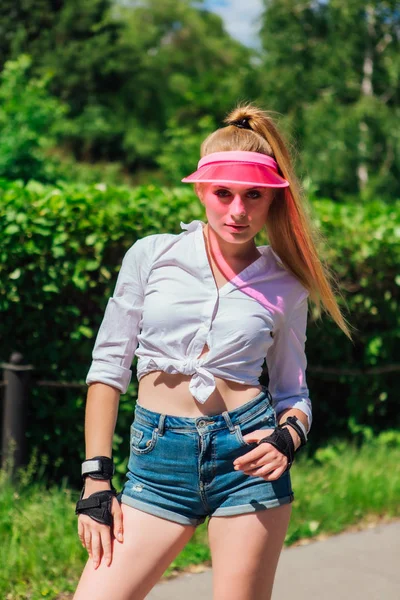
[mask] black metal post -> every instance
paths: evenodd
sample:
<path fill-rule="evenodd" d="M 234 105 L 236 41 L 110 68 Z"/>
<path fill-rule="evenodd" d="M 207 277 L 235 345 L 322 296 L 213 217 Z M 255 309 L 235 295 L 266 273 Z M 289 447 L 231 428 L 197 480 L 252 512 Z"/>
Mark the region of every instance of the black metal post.
<path fill-rule="evenodd" d="M 13 352 L 8 363 L 2 363 L 5 388 L 3 414 L 2 457 L 2 468 L 13 474 L 17 468 L 24 464 L 26 460 L 26 414 L 29 391 L 30 373 L 33 369 L 33 365 L 24 365 L 22 353 L 17 352 Z"/>

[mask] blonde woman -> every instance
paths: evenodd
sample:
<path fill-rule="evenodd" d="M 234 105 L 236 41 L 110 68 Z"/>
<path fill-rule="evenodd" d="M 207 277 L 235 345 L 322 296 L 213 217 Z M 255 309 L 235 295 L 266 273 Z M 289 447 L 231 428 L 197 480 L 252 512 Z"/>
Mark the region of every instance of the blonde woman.
<path fill-rule="evenodd" d="M 308 299 L 327 312 L 350 339 L 349 329 L 334 298 L 335 279 L 317 255 L 317 235 L 312 229 L 286 146 L 270 114 L 248 103 L 233 110 L 226 120 L 227 125 L 212 133 L 202 144 L 199 167 L 182 181 L 193 184 L 206 213 L 206 222 L 181 223 L 182 233 L 149 235 L 137 241 L 125 255 L 114 293 L 110 299 L 95 344 L 92 364 L 86 380 L 89 385 L 85 419 L 86 459 L 81 467 L 85 482 L 77 507 L 79 536 L 90 555 L 78 586 L 74 600 L 142 600 L 190 539 L 199 524 L 207 521 L 213 571 L 213 600 L 253 600 L 270 598 L 277 564 L 288 526 L 294 497 L 289 470 L 297 450 L 306 443 L 312 420 L 311 405 L 305 376 L 306 364 L 305 349 Z M 138 356 L 138 396 L 130 436 L 130 455 L 125 485 L 118 496 L 112 485 L 112 442 L 120 394 L 127 392 L 133 355 Z M 253 238 L 266 227 L 270 245 L 257 247 Z M 269 374 L 268 390 L 258 383 L 265 358 Z"/>

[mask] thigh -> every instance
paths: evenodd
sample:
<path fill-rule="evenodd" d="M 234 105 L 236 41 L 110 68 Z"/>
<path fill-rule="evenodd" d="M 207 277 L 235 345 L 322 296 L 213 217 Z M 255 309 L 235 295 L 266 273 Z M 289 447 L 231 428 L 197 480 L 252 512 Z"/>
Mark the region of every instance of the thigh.
<path fill-rule="evenodd" d="M 124 540 L 122 544 L 113 540 L 113 557 L 111 565 L 107 567 L 102 559 L 100 566 L 95 571 L 90 560 L 86 564 L 73 600 L 110 600 L 142 600 L 149 592 L 161 577 L 164 572 L 190 539 L 195 530 L 194 526 L 181 524 L 150 514 L 141 511 L 135 508 L 122 504 L 124 531 Z"/>
<path fill-rule="evenodd" d="M 212 560 L 214 600 L 254 600 L 255 598 L 270 599 L 276 569 L 290 519 L 291 509 L 291 504 L 286 504 L 279 507 L 262 510 L 246 514 L 223 517 L 211 517 L 208 524 L 209 540 Z"/>

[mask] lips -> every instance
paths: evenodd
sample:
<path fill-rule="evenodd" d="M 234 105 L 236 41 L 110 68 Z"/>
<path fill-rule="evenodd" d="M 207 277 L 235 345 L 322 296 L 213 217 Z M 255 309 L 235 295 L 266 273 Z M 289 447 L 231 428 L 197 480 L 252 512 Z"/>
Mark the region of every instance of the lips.
<path fill-rule="evenodd" d="M 237 232 L 242 231 L 248 227 L 247 225 L 241 225 L 229 224 L 230 223 L 224 225 L 229 228 L 233 231 Z"/>

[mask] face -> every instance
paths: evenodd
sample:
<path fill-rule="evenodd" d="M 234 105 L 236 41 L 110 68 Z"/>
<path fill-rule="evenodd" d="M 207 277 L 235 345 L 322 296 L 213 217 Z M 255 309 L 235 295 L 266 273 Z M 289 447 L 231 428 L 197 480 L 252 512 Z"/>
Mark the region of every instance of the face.
<path fill-rule="evenodd" d="M 244 243 L 254 238 L 256 234 L 264 228 L 267 218 L 268 212 L 274 196 L 273 188 L 257 187 L 239 184 L 229 184 L 205 183 L 196 187 L 196 192 L 205 208 L 209 226 L 224 240 L 231 243 Z"/>

